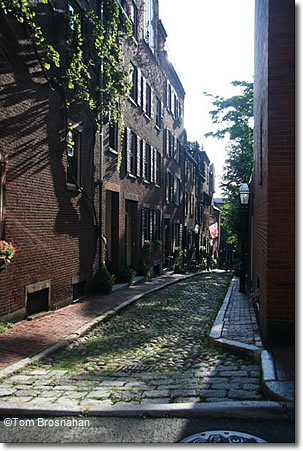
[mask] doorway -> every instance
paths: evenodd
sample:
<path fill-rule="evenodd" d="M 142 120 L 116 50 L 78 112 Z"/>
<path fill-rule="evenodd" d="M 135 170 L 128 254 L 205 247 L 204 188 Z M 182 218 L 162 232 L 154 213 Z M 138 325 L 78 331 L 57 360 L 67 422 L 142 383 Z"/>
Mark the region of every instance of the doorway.
<path fill-rule="evenodd" d="M 136 219 L 135 221 L 137 210 L 137 202 L 126 200 L 125 203 L 125 260 L 126 266 L 134 266 L 135 262 L 136 238 Z"/>
<path fill-rule="evenodd" d="M 120 193 L 108 190 L 106 192 L 106 207 L 105 230 L 105 234 L 107 243 L 106 250 L 106 261 L 108 269 L 112 273 L 116 273 L 119 268 L 119 194 Z"/>

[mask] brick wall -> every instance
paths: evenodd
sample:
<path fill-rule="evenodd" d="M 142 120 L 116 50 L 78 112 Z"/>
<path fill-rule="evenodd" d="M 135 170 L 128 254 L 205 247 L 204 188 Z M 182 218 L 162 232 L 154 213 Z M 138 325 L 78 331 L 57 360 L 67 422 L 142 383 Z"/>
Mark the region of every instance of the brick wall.
<path fill-rule="evenodd" d="M 3 51 L 0 55 L 1 71 L 0 80 L 2 96 L 0 113 L 1 141 L 1 150 L 8 158 L 5 202 L 6 206 L 4 239 L 13 242 L 17 249 L 15 257 L 5 270 L 0 272 L 0 319 L 22 319 L 26 314 L 25 296 L 26 286 L 50 280 L 50 309 L 72 301 L 72 283 L 78 276 L 87 280 L 86 290 L 90 289 L 96 249 L 96 230 L 91 203 L 77 191 L 66 189 L 65 125 L 62 104 L 62 99 L 58 90 L 52 91 L 42 74 L 39 65 L 35 66 L 35 57 L 31 46 L 25 38 L 23 27 L 9 21 L 1 14 L 1 38 Z M 94 199 L 94 159 L 93 155 L 95 132 L 86 111 L 81 112 L 75 109 L 70 111 L 70 119 L 82 122 L 83 131 L 82 135 L 81 180 L 83 189 Z M 19 43 L 15 40 L 16 35 L 20 37 Z"/>
<path fill-rule="evenodd" d="M 255 155 L 253 185 L 253 222 L 254 226 L 253 235 L 254 250 L 253 267 L 253 288 L 260 286 L 260 323 L 264 341 L 269 344 L 281 338 L 287 341 L 293 339 L 294 314 L 294 3 L 290 1 L 273 1 L 257 0 L 255 11 L 255 85 L 254 100 L 255 130 L 254 141 Z"/>

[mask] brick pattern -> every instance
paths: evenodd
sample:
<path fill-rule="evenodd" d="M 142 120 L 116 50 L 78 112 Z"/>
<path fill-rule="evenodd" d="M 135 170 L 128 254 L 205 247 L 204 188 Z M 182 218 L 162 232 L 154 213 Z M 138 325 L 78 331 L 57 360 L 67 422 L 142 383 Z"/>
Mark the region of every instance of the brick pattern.
<path fill-rule="evenodd" d="M 254 138 L 255 160 L 253 179 L 253 225 L 253 241 L 254 245 L 253 258 L 253 289 L 260 288 L 260 325 L 264 342 L 269 343 L 276 340 L 278 331 L 284 330 L 285 337 L 291 335 L 290 332 L 294 325 L 294 124 L 294 3 L 290 1 L 271 1 L 257 0 L 255 11 L 255 88 L 254 93 L 255 127 Z"/>

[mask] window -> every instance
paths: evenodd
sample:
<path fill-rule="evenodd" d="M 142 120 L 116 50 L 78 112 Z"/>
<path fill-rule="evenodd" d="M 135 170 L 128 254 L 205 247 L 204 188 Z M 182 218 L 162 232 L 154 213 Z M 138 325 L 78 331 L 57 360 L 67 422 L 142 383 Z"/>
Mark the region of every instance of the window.
<path fill-rule="evenodd" d="M 155 175 L 154 180 L 156 184 L 156 185 L 161 186 L 161 182 L 162 164 L 162 157 L 160 153 L 161 152 L 155 151 Z"/>
<path fill-rule="evenodd" d="M 128 128 L 126 130 L 126 147 L 125 151 L 126 155 L 126 172 L 135 176 L 138 174 L 138 166 L 137 162 L 138 156 L 138 138 L 136 134 Z"/>
<path fill-rule="evenodd" d="M 184 192 L 184 216 L 185 218 L 188 214 L 188 192 Z"/>
<path fill-rule="evenodd" d="M 144 245 L 144 241 L 146 240 L 150 240 L 150 233 L 149 224 L 150 226 L 149 219 L 149 210 L 145 208 L 142 208 L 141 219 L 141 230 L 142 244 L 142 248 Z"/>
<path fill-rule="evenodd" d="M 166 174 L 166 185 L 165 190 L 166 188 L 166 202 L 169 203 L 175 202 L 174 201 L 174 179 L 173 175 L 169 169 L 167 169 Z"/>
<path fill-rule="evenodd" d="M 145 111 L 148 117 L 152 117 L 152 91 L 150 86 L 147 82 L 146 84 L 146 102 Z"/>
<path fill-rule="evenodd" d="M 174 158 L 178 164 L 180 161 L 180 148 L 181 146 L 180 141 L 175 135 L 173 138 L 173 152 Z"/>
<path fill-rule="evenodd" d="M 131 63 L 131 78 L 132 86 L 130 94 L 130 96 L 134 101 L 136 104 L 138 100 L 138 72 L 136 67 Z"/>
<path fill-rule="evenodd" d="M 67 133 L 67 140 L 66 138 L 67 146 L 67 177 L 66 175 L 67 184 L 75 186 L 81 186 L 80 158 L 81 140 L 81 134 L 77 129 L 73 129 Z"/>
<path fill-rule="evenodd" d="M 174 247 L 179 246 L 181 245 L 181 241 L 180 236 L 181 235 L 180 230 L 180 223 L 174 223 Z"/>
<path fill-rule="evenodd" d="M 147 208 L 142 208 L 141 219 L 141 230 L 142 248 L 146 240 L 154 242 L 161 239 L 161 214 L 160 210 L 156 209 L 152 210 Z"/>
<path fill-rule="evenodd" d="M 161 128 L 161 102 L 159 98 L 157 96 L 156 99 L 156 126 L 160 128 Z"/>
<path fill-rule="evenodd" d="M 167 80 L 167 108 L 170 113 L 172 109 L 172 88 L 169 82 Z"/>
<path fill-rule="evenodd" d="M 134 0 L 127 0 L 129 1 L 125 3 L 125 10 L 129 18 L 132 25 L 133 31 L 133 35 L 136 40 L 138 40 L 138 12 L 136 4 Z"/>
<path fill-rule="evenodd" d="M 154 240 L 161 240 L 161 214 L 160 210 L 155 210 L 154 213 L 154 222 L 155 220 L 154 227 Z"/>
<path fill-rule="evenodd" d="M 174 92 L 174 109 L 173 113 L 175 118 L 179 117 L 178 116 L 178 100 L 176 95 Z"/>
<path fill-rule="evenodd" d="M 174 201 L 176 205 L 180 205 L 180 201 L 181 187 L 181 182 L 179 178 L 180 177 L 175 176 L 174 179 Z"/>
<path fill-rule="evenodd" d="M 114 122 L 111 122 L 109 125 L 109 147 L 113 150 L 118 151 L 118 124 Z"/>
<path fill-rule="evenodd" d="M 171 158 L 172 158 L 173 154 L 173 137 L 171 132 L 169 129 L 165 129 L 164 138 L 164 149 L 166 154 Z"/>
<path fill-rule="evenodd" d="M 189 200 L 190 204 L 189 209 L 190 216 L 193 217 L 194 211 L 194 195 L 192 194 L 190 194 L 190 198 Z"/>
<path fill-rule="evenodd" d="M 151 147 L 149 144 L 145 143 L 145 157 L 144 164 L 145 168 L 144 172 L 145 174 L 145 178 L 147 181 L 151 181 Z"/>
<path fill-rule="evenodd" d="M 154 38 L 153 19 L 154 12 L 153 9 L 153 0 L 145 0 L 145 6 L 144 27 L 144 39 L 145 41 L 149 46 L 152 52 L 154 52 L 155 48 Z"/>
<path fill-rule="evenodd" d="M 137 146 L 137 137 L 132 131 L 131 134 L 130 153 L 129 157 L 130 159 L 130 171 L 132 174 L 136 174 L 136 167 L 137 160 L 136 162 Z"/>

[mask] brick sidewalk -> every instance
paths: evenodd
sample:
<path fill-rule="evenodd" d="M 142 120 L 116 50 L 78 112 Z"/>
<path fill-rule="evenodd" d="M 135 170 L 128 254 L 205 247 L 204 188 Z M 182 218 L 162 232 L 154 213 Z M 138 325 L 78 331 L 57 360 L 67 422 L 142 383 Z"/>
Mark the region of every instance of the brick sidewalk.
<path fill-rule="evenodd" d="M 144 294 L 148 292 L 152 289 L 164 287 L 166 285 L 182 279 L 189 276 L 173 274 L 162 276 L 140 285 L 136 285 L 113 293 L 109 295 L 98 295 L 90 296 L 82 301 L 48 313 L 43 316 L 38 317 L 30 321 L 24 320 L 17 323 L 4 334 L 0 334 L 0 370 L 9 366 L 27 357 L 30 357 L 61 341 L 98 316 L 128 300 L 134 296 L 140 294 Z"/>
<path fill-rule="evenodd" d="M 246 344 L 250 344 L 259 347 L 263 346 L 252 302 L 247 295 L 239 292 L 239 279 L 236 279 L 228 306 L 224 318 L 224 322 L 222 334 L 222 338 L 239 341 Z"/>

